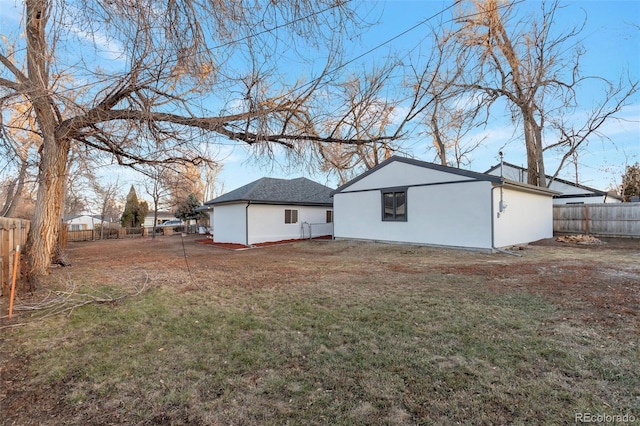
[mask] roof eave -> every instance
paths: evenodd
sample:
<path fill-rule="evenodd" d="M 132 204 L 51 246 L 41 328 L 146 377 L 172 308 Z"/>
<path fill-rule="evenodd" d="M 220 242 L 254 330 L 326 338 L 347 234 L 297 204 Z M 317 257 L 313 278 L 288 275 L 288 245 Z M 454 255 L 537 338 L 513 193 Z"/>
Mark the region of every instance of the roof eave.
<path fill-rule="evenodd" d="M 487 181 L 496 183 L 500 182 L 501 178 L 497 176 L 445 166 L 414 159 L 396 156 L 393 156 L 353 179 L 331 192 L 331 196 L 343 191 L 347 188 L 390 163 L 396 161 L 428 169 L 435 170 L 471 178 L 480 181 Z"/>
<path fill-rule="evenodd" d="M 241 199 L 237 200 L 229 200 L 213 204 L 209 204 L 213 207 L 216 206 L 236 204 L 244 203 L 248 203 L 262 205 L 285 205 L 308 206 L 326 206 L 330 207 L 334 205 L 332 202 L 317 202 L 295 201 L 264 200 L 256 200 Z"/>
<path fill-rule="evenodd" d="M 510 187 L 526 192 L 535 193 L 543 195 L 547 195 L 551 196 L 560 195 L 561 193 L 557 191 L 551 190 L 545 187 L 540 187 L 519 182 L 506 179 L 503 179 L 503 183 L 506 187 Z"/>

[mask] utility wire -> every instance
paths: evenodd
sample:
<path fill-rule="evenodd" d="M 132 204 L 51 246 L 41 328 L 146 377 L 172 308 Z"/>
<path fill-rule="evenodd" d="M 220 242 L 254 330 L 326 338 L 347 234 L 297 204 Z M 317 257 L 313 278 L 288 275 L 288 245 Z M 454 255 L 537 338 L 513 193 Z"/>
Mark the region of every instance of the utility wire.
<path fill-rule="evenodd" d="M 202 287 L 195 281 L 191 272 L 185 245 L 184 241 L 184 237 L 185 233 L 181 231 L 181 239 L 183 251 L 183 255 L 187 269 L 191 282 L 197 287 L 201 290 L 205 289 Z"/>

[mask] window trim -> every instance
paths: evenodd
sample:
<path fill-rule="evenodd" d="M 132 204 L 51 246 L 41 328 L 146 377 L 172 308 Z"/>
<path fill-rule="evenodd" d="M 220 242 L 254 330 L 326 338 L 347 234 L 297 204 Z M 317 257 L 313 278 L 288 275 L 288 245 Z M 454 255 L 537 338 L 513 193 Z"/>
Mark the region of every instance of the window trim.
<path fill-rule="evenodd" d="M 380 190 L 381 196 L 381 220 L 385 222 L 408 222 L 408 187 L 393 187 L 391 188 L 385 188 Z M 389 218 L 385 216 L 385 194 L 393 194 L 393 199 L 394 203 L 393 210 L 393 217 Z M 404 212 L 403 217 L 398 218 L 397 211 L 397 204 L 396 206 L 397 199 L 396 194 L 400 194 L 400 193 L 404 194 Z"/>
<path fill-rule="evenodd" d="M 325 217 L 326 223 L 333 223 L 334 219 L 333 218 L 333 210 L 326 210 Z"/>

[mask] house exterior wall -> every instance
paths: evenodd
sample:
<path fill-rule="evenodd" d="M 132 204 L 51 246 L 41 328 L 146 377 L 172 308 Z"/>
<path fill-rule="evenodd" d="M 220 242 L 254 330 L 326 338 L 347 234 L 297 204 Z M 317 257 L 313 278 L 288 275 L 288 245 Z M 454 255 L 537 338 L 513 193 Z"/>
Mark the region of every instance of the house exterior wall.
<path fill-rule="evenodd" d="M 592 191 L 591 191 L 561 182 L 553 181 L 550 186 L 550 189 L 561 193 L 563 195 L 554 199 L 554 204 L 565 204 L 572 203 L 576 204 L 609 203 L 619 203 L 623 201 L 621 199 L 605 195 L 601 195 Z"/>
<path fill-rule="evenodd" d="M 326 210 L 334 210 L 330 207 L 319 206 L 250 204 L 247 208 L 247 202 L 224 205 L 216 205 L 213 210 L 214 241 L 219 242 L 243 244 L 255 244 L 274 241 L 305 238 L 309 237 L 309 224 L 311 224 L 312 236 L 331 235 L 333 230 L 333 223 L 326 223 Z M 298 210 L 297 223 L 285 223 L 285 209 Z"/>
<path fill-rule="evenodd" d="M 582 195 L 587 193 L 590 194 L 594 194 L 594 191 L 588 191 L 582 188 L 571 185 L 561 182 L 554 180 L 549 187 L 550 189 L 561 193 L 564 195 Z"/>
<path fill-rule="evenodd" d="M 237 203 L 239 204 L 220 205 L 215 206 L 213 213 L 214 241 L 224 243 L 246 244 L 246 209 L 247 203 Z"/>
<path fill-rule="evenodd" d="M 500 189 L 496 187 L 493 191 L 494 219 L 494 247 L 506 247 L 512 245 L 525 243 L 553 237 L 553 203 L 552 196 L 516 190 L 507 187 L 503 189 L 503 200 L 507 207 L 503 212 L 499 214 Z"/>
<path fill-rule="evenodd" d="M 622 201 L 618 198 L 602 195 L 581 187 L 554 180 L 549 187 L 550 190 L 560 192 L 563 196 L 554 198 L 553 204 L 584 203 L 584 204 L 595 203 L 619 203 Z M 526 183 L 527 179 L 527 173 L 521 169 L 515 168 L 509 165 L 504 165 L 502 170 L 504 178 L 518 182 Z M 500 168 L 497 168 L 488 173 L 492 175 L 500 176 Z"/>
<path fill-rule="evenodd" d="M 294 239 L 309 238 L 309 224 L 311 224 L 312 237 L 332 234 L 332 223 L 326 223 L 326 214 L 327 210 L 334 210 L 330 207 L 320 206 L 278 205 L 252 204 L 249 208 L 249 244 L 256 244 L 266 242 Z M 297 210 L 297 223 L 285 223 L 285 209 L 293 210 Z"/>
<path fill-rule="evenodd" d="M 66 222 L 69 230 L 93 230 L 95 225 L 99 225 L 101 223 L 101 219 L 97 219 L 90 216 L 80 216 L 67 221 Z"/>
<path fill-rule="evenodd" d="M 162 212 L 158 212 L 157 221 L 154 226 L 154 211 L 149 211 L 146 216 L 144 220 L 144 227 L 149 228 L 153 227 L 167 221 L 172 220 L 178 220 L 173 214 Z"/>
<path fill-rule="evenodd" d="M 433 170 L 406 165 L 406 173 L 403 164 L 392 163 L 357 183 L 365 183 L 357 187 L 362 192 L 351 192 L 355 186 L 347 188 L 345 192 L 334 194 L 334 208 L 335 213 L 334 238 L 361 239 L 487 249 L 491 249 L 491 206 L 490 197 L 491 183 L 486 181 L 478 181 Z M 410 184 L 425 183 L 434 178 L 437 182 L 467 180 L 466 182 L 421 186 L 410 186 L 407 190 L 407 221 L 382 221 L 382 188 L 400 186 L 409 184 L 408 175 L 412 175 Z M 366 183 L 378 186 L 368 191 L 364 190 Z M 394 165 L 401 165 L 402 171 L 397 167 L 390 168 Z M 387 175 L 389 179 L 385 180 L 383 175 Z"/>

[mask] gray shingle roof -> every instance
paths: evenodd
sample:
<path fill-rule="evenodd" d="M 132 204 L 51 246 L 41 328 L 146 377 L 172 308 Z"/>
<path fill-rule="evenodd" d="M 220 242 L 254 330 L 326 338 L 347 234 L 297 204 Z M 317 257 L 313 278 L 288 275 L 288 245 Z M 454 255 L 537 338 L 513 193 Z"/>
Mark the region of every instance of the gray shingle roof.
<path fill-rule="evenodd" d="M 328 187 L 303 177 L 292 179 L 281 179 L 265 177 L 243 186 L 204 203 L 206 205 L 212 205 L 236 202 L 249 202 L 263 204 L 282 204 L 305 205 L 327 205 L 329 206 L 333 204 L 331 196 L 332 189 Z"/>

